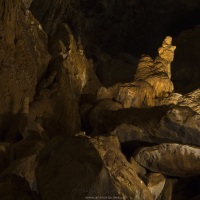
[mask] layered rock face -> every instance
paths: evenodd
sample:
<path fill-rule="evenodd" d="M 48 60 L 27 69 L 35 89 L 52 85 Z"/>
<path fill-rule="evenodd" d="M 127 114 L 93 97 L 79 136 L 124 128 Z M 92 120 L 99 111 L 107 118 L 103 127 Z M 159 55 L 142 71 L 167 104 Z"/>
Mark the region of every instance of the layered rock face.
<path fill-rule="evenodd" d="M 200 94 L 198 78 L 198 62 L 192 63 L 195 65 L 193 74 L 195 85 L 191 82 L 185 89 L 179 75 L 184 73 L 183 80 L 189 80 L 187 74 L 189 70 L 187 60 L 198 60 L 200 54 L 191 52 L 194 48 L 198 49 L 198 43 L 188 49 L 183 47 L 194 35 L 198 39 L 199 28 L 185 32 L 174 39 L 172 44 L 172 37 L 161 34 L 163 42 L 159 39 L 148 39 L 156 37 L 159 31 L 150 30 L 150 21 L 155 17 L 161 16 L 161 22 L 166 13 L 170 16 L 175 16 L 174 11 L 181 16 L 187 11 L 192 12 L 200 3 L 182 0 L 178 3 L 170 0 L 163 2 L 155 0 L 132 1 L 54 0 L 0 0 L 0 200 L 7 200 L 70 200 L 95 199 L 152 200 L 192 200 L 199 199 L 200 192 Z M 162 43 L 155 58 L 142 53 L 149 53 L 148 49 L 154 49 L 157 43 Z M 178 91 L 191 91 L 187 94 L 175 93 L 173 81 L 175 80 L 175 90 L 179 84 Z M 156 42 L 146 50 L 142 51 L 145 41 L 149 45 Z M 169 18 L 161 24 L 168 24 Z M 178 61 L 172 62 L 177 55 Z M 180 64 L 182 71 L 178 74 Z M 182 6 L 187 5 L 189 11 Z M 152 19 L 145 20 L 151 15 Z M 184 58 L 180 57 L 183 51 Z M 197 89 L 192 92 L 191 88 Z"/>

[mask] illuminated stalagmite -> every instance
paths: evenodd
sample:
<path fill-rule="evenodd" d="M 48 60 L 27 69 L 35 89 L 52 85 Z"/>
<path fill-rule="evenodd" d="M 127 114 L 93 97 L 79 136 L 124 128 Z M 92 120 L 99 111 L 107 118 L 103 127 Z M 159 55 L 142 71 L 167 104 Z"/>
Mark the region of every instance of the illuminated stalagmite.
<path fill-rule="evenodd" d="M 171 76 L 171 63 L 174 58 L 174 52 L 176 48 L 175 46 L 172 46 L 172 38 L 168 35 L 163 42 L 161 47 L 158 50 L 158 55 L 154 61 L 150 56 L 146 55 L 142 55 L 139 61 L 137 70 L 135 75 L 134 82 L 124 84 L 120 83 L 108 89 L 113 95 L 113 98 L 122 103 L 125 108 L 134 107 L 150 107 L 155 105 L 155 99 L 165 97 L 172 93 L 174 89 L 172 81 L 170 80 Z"/>

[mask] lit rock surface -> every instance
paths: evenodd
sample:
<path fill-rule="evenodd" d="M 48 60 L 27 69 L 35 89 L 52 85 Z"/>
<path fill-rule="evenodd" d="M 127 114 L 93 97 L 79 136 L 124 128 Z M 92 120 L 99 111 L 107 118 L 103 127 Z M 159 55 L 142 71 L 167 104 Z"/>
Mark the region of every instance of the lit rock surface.
<path fill-rule="evenodd" d="M 173 92 L 174 88 L 173 84 L 171 80 L 171 63 L 174 58 L 174 52 L 176 48 L 175 46 L 172 46 L 172 38 L 168 35 L 163 42 L 162 47 L 159 48 L 158 52 L 159 54 L 154 61 L 151 57 L 147 55 L 143 55 L 139 61 L 134 80 L 135 82 L 118 84 L 108 90 L 113 91 L 113 97 L 124 105 L 124 108 L 135 107 L 141 108 L 142 107 L 153 107 L 155 104 L 155 99 L 168 96 Z"/>
<path fill-rule="evenodd" d="M 200 114 L 200 89 L 196 89 L 198 90 L 195 90 L 183 96 L 182 101 L 179 101 L 178 105 L 183 106 L 187 106 L 189 107 L 196 112 Z"/>
<path fill-rule="evenodd" d="M 75 39 L 72 34 L 70 27 L 66 24 L 62 24 L 59 26 L 59 30 L 55 36 L 51 38 L 50 42 L 51 46 L 50 51 L 52 55 L 48 70 L 48 74 L 44 80 L 40 83 L 38 87 L 39 91 L 35 101 L 30 107 L 30 114 L 33 119 L 38 119 L 46 131 L 48 135 L 52 137 L 58 130 L 62 134 L 66 134 L 70 133 L 72 135 L 81 130 L 80 118 L 78 108 L 78 100 L 86 84 L 88 79 L 87 75 L 88 67 L 88 62 L 82 50 L 80 45 L 78 45 Z"/>
<path fill-rule="evenodd" d="M 154 143 L 161 143 L 168 142 L 186 144 L 197 146 L 200 146 L 200 127 L 199 125 L 200 115 L 188 107 L 176 106 L 171 108 L 163 107 L 158 107 L 142 110 L 136 110 L 128 111 L 124 110 L 114 111 L 107 114 L 107 117 L 104 113 L 104 118 L 99 118 L 100 121 L 104 120 L 105 123 L 110 124 L 110 120 L 111 122 L 116 125 L 111 134 L 117 134 L 121 143 L 128 142 L 133 142 L 140 141 Z M 119 122 L 123 115 L 123 121 Z M 152 116 L 149 119 L 148 116 Z M 114 116 L 117 115 L 118 117 Z"/>
<path fill-rule="evenodd" d="M 153 196 L 154 199 L 158 199 L 159 196 L 163 190 L 166 180 L 164 176 L 162 174 L 158 173 L 150 173 L 147 177 L 147 181 L 146 181 L 147 183 L 146 184 L 148 188 L 151 192 Z"/>
<path fill-rule="evenodd" d="M 173 185 L 172 180 L 169 178 L 167 178 L 166 181 L 162 194 L 160 195 L 162 200 L 171 200 L 172 199 Z"/>
<path fill-rule="evenodd" d="M 0 14 L 5 17 L 1 17 L 0 28 L 1 32 L 0 43 L 0 66 L 1 70 L 0 77 L 0 87 L 1 92 L 0 97 L 0 108 L 1 106 L 0 115 L 0 130 L 4 131 L 8 129 L 9 124 L 13 118 L 13 114 L 14 115 L 19 112 L 22 106 L 23 99 L 26 97 L 30 98 L 31 103 L 35 94 L 35 89 L 37 84 L 45 74 L 50 57 L 49 53 L 47 49 L 47 35 L 43 30 L 40 24 L 33 16 L 30 11 L 25 9 L 25 8 L 22 4 L 21 0 L 14 1 L 9 0 L 4 3 L 1 3 Z"/>
<path fill-rule="evenodd" d="M 157 131 L 155 131 L 155 135 L 159 135 L 162 141 L 172 142 L 192 145 L 196 146 L 200 146 L 200 140 L 199 136 L 200 132 L 199 119 L 200 121 L 200 115 L 188 107 L 176 106 L 168 111 L 168 113 L 162 119 L 157 127 Z"/>
<path fill-rule="evenodd" d="M 135 172 L 140 176 L 144 176 L 146 173 L 146 169 L 140 165 L 135 161 L 133 157 L 131 157 L 130 161 L 129 161 Z"/>
<path fill-rule="evenodd" d="M 200 171 L 199 172 L 200 166 L 200 148 L 190 146 L 186 145 L 177 144 L 173 144 L 167 143 L 169 144 L 163 144 L 156 146 L 143 148 L 137 152 L 134 158 L 138 163 L 154 172 L 158 172 L 167 175 L 171 176 L 186 177 L 192 176 L 199 175 Z"/>
<path fill-rule="evenodd" d="M 48 144 L 42 152 L 39 159 L 39 164 L 36 170 L 36 177 L 39 191 L 40 191 L 43 199 L 53 200 L 59 198 L 60 200 L 71 199 L 82 199 L 88 196 L 104 196 L 119 197 L 127 199 L 144 200 L 153 199 L 149 191 L 142 181 L 138 177 L 136 173 L 119 149 L 119 143 L 116 137 L 98 137 L 90 138 L 83 136 L 79 136 L 75 137 L 56 137 Z M 55 187 L 58 183 L 60 187 Z"/>

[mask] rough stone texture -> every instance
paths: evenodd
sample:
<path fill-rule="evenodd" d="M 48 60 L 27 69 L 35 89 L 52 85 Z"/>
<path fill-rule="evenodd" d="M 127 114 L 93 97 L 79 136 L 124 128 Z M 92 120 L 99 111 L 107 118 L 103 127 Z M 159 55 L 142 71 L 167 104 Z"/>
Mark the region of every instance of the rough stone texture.
<path fill-rule="evenodd" d="M 153 199 L 148 189 L 138 177 L 136 173 L 145 181 L 146 169 L 137 164 L 131 157 L 138 147 L 147 147 L 153 149 L 153 145 L 169 142 L 192 145 L 199 147 L 182 146 L 178 150 L 172 145 L 161 158 L 170 160 L 165 164 L 173 163 L 170 167 L 175 165 L 168 175 L 175 174 L 184 178 L 177 179 L 177 184 L 173 185 L 169 183 L 160 194 L 157 190 L 154 194 L 158 200 L 174 199 L 188 200 L 199 195 L 199 169 L 198 162 L 191 162 L 199 156 L 190 152 L 200 147 L 199 132 L 199 90 L 183 95 L 173 92 L 173 86 L 170 66 L 174 58 L 175 46 L 172 46 L 172 38 L 168 36 L 163 42 L 156 58 L 156 49 L 167 34 L 178 35 L 181 30 L 181 26 L 187 27 L 192 15 L 197 22 L 200 15 L 199 2 L 183 0 L 179 1 L 169 0 L 164 1 L 152 0 L 128 0 L 124 1 L 114 0 L 110 1 L 104 0 L 0 0 L 0 141 L 0 199 L 10 200 L 17 199 L 23 200 L 56 199 L 57 191 L 61 195 L 61 199 L 81 199 L 86 195 L 96 195 L 103 194 L 107 196 L 114 195 L 128 199 Z M 192 30 L 183 32 L 175 40 L 175 44 L 178 48 L 173 69 L 172 78 L 175 82 L 175 90 L 186 92 L 199 87 L 199 26 Z M 40 165 L 37 169 L 42 199 L 36 193 L 35 167 L 37 166 L 37 157 L 41 150 Z M 77 137 L 54 139 L 42 150 L 48 141 L 46 134 L 50 137 L 60 134 L 65 135 L 74 135 Z M 118 135 L 122 150 L 118 141 L 115 137 L 96 137 L 90 138 L 85 135 L 111 134 Z M 175 161 L 170 156 L 175 148 L 178 155 Z M 150 182 L 157 180 L 150 177 L 148 186 L 152 188 Z M 197 175 L 186 180 L 186 175 Z M 137 71 L 136 67 L 139 55 L 143 56 L 139 60 Z M 103 85 L 109 86 L 116 84 L 112 87 L 106 89 Z M 151 56 L 141 55 L 144 51 Z M 192 171 L 186 172 L 187 166 Z M 172 28 L 176 26 L 176 30 L 167 30 Z M 130 164 L 121 152 L 125 154 Z M 5 143 L 6 140 L 14 144 Z M 27 180 L 32 191 L 28 187 Z"/>
<path fill-rule="evenodd" d="M 167 177 L 166 181 L 162 194 L 160 196 L 161 198 L 159 199 L 164 200 L 171 200 L 172 198 L 172 193 L 173 189 L 172 180 L 168 178 Z"/>
<path fill-rule="evenodd" d="M 186 93 L 180 101 L 179 99 L 178 105 L 183 106 L 187 106 L 191 108 L 193 110 L 199 114 L 200 114 L 200 106 L 199 102 L 200 98 L 200 89 L 196 89 L 198 90 L 195 90 L 187 94 Z"/>
<path fill-rule="evenodd" d="M 95 72 L 94 68 L 94 64 L 92 59 L 91 59 L 87 62 L 89 63 L 87 72 L 88 76 L 87 77 L 87 81 L 84 88 L 83 89 L 82 94 L 91 94 L 95 95 L 100 87 L 102 87 L 102 83 L 99 80 Z"/>
<path fill-rule="evenodd" d="M 23 158 L 27 157 L 31 155 L 38 155 L 39 153 L 44 147 L 46 143 L 46 141 L 41 139 L 33 140 L 22 140 L 12 145 L 10 155 L 12 160 L 18 159 L 19 158 Z"/>
<path fill-rule="evenodd" d="M 1 142 L 0 145 L 0 172 L 1 172 L 9 165 L 10 159 L 10 145 L 11 147 L 10 143 L 5 143 Z"/>
<path fill-rule="evenodd" d="M 160 135 L 161 140 L 163 141 L 179 143 L 192 145 L 196 146 L 200 146 L 199 133 L 199 125 L 200 115 L 188 107 L 176 106 L 168 111 L 167 115 L 163 117 L 160 123 L 157 127 L 156 126 L 157 130 L 154 135 Z"/>
<path fill-rule="evenodd" d="M 48 68 L 48 71 L 44 80 L 40 83 L 38 87 L 39 91 L 36 97 L 36 101 L 30 106 L 30 115 L 35 119 L 41 123 L 41 124 L 47 132 L 47 133 L 51 138 L 56 132 L 60 132 L 60 134 L 68 134 L 72 135 L 80 130 L 80 118 L 78 108 L 78 100 L 82 92 L 84 87 L 87 85 L 89 78 L 87 75 L 89 64 L 84 54 L 81 44 L 76 41 L 70 28 L 67 24 L 59 24 L 59 29 L 50 40 L 50 53 L 52 54 L 52 58 Z"/>
<path fill-rule="evenodd" d="M 129 161 L 134 170 L 140 177 L 145 175 L 146 173 L 146 169 L 140 165 L 135 161 L 133 157 L 131 157 L 130 161 Z"/>
<path fill-rule="evenodd" d="M 188 107 L 178 106 L 168 108 L 170 107 L 160 107 L 149 109 L 132 110 L 126 111 L 128 110 L 115 111 L 103 115 L 98 117 L 102 124 L 107 123 L 111 128 L 111 121 L 114 126 L 112 134 L 117 134 L 121 143 L 128 142 L 141 141 L 153 143 L 161 143 L 168 142 L 185 144 L 197 146 L 200 146 L 200 142 L 199 137 L 200 132 L 199 125 L 200 115 Z M 118 117 L 114 116 L 117 115 Z"/>
<path fill-rule="evenodd" d="M 115 128 L 115 130 L 111 132 L 112 135 L 116 134 L 118 136 L 120 143 L 130 142 L 132 141 L 137 142 L 141 141 L 146 142 L 153 142 L 150 135 L 148 135 L 148 134 L 144 127 L 143 128 L 136 125 L 136 126 L 129 124 L 123 123 L 119 125 Z"/>
<path fill-rule="evenodd" d="M 1 176 L 10 175 L 14 174 L 21 177 L 26 179 L 26 180 L 29 184 L 30 187 L 32 191 L 37 191 L 37 188 L 35 178 L 35 169 L 37 165 L 37 155 L 30 155 L 30 156 L 19 158 L 13 161 L 1 174 Z"/>
<path fill-rule="evenodd" d="M 159 196 L 163 190 L 166 180 L 164 176 L 162 174 L 158 173 L 150 173 L 147 177 L 147 179 L 146 184 L 148 188 L 152 194 L 154 199 L 158 199 Z"/>
<path fill-rule="evenodd" d="M 15 119 L 14 117 L 14 121 L 11 125 L 8 131 L 5 136 L 5 140 L 11 142 L 15 142 L 19 140 L 21 139 L 19 138 L 28 139 L 47 139 L 47 137 L 44 130 L 39 123 L 37 123 L 27 114 L 19 113 L 21 114 L 16 115 Z"/>
<path fill-rule="evenodd" d="M 112 99 L 113 97 L 112 93 L 109 89 L 109 88 L 104 87 L 100 87 L 97 92 L 96 95 L 96 99 L 97 101 L 105 99 Z"/>
<path fill-rule="evenodd" d="M 163 144 L 156 146 L 143 148 L 138 151 L 134 157 L 135 159 L 138 163 L 154 172 L 159 172 L 163 174 L 171 176 L 186 177 L 192 176 L 199 175 L 200 161 L 199 156 L 200 158 L 200 148 L 190 146 L 186 145 L 177 144 L 173 144 L 167 143 L 169 144 Z"/>
<path fill-rule="evenodd" d="M 5 200 L 9 200 L 13 199 L 20 200 L 34 200 L 31 196 L 31 192 L 28 184 L 25 179 L 22 178 L 18 176 L 14 175 L 7 175 L 5 176 L 1 176 L 0 179 L 0 199 Z"/>
<path fill-rule="evenodd" d="M 0 77 L 1 92 L 0 97 L 0 105 L 1 109 L 0 113 L 1 117 L 0 116 L 1 131 L 7 131 L 8 125 L 11 121 L 13 115 L 14 115 L 20 110 L 22 106 L 22 102 L 25 97 L 29 97 L 31 102 L 35 93 L 35 88 L 38 80 L 39 81 L 46 71 L 50 56 L 47 50 L 47 36 L 38 22 L 33 16 L 22 4 L 21 0 L 17 0 L 16 3 L 10 0 L 5 2 L 3 0 L 1 3 L 0 16 L 1 14 L 0 28 L 1 32 L 0 43 L 0 66 L 1 70 Z"/>
<path fill-rule="evenodd" d="M 49 143 L 42 152 L 39 159 L 39 164 L 36 170 L 36 174 L 39 191 L 41 192 L 42 198 L 51 200 L 58 199 L 82 199 L 88 196 L 114 196 L 132 199 L 152 199 L 151 195 L 142 181 L 138 177 L 136 173 L 120 151 L 118 142 L 116 137 L 107 138 L 103 137 L 88 138 L 83 136 L 78 136 L 76 137 L 56 137 Z M 59 187 L 55 187 L 58 185 L 59 183 Z"/>
<path fill-rule="evenodd" d="M 183 96 L 181 94 L 177 93 L 171 93 L 169 96 L 161 98 L 157 98 L 155 101 L 155 106 L 169 105 L 173 104 L 176 105 L 180 102 L 182 102 L 183 98 Z M 187 106 L 190 106 L 188 103 Z"/>
<path fill-rule="evenodd" d="M 150 107 L 154 106 L 154 98 L 155 96 L 153 88 L 150 85 L 150 84 L 145 81 L 139 80 L 141 81 L 136 81 L 132 83 L 123 84 L 119 84 L 117 85 L 118 89 L 118 95 L 116 99 L 118 101 L 122 103 L 125 109 L 126 108 L 134 107 L 138 108 L 150 106 Z"/>
<path fill-rule="evenodd" d="M 124 108 L 135 107 L 141 108 L 142 107 L 151 107 L 155 105 L 155 99 L 167 96 L 172 93 L 174 89 L 172 81 L 170 80 L 171 76 L 171 63 L 174 58 L 174 52 L 176 48 L 175 46 L 172 46 L 172 38 L 168 35 L 163 42 L 162 46 L 158 50 L 158 55 L 154 62 L 151 56 L 143 55 L 139 61 L 134 80 L 134 82 L 122 84 L 116 84 L 113 88 L 109 88 L 112 92 L 115 99 L 123 104 Z M 115 94 L 117 89 L 117 95 Z"/>

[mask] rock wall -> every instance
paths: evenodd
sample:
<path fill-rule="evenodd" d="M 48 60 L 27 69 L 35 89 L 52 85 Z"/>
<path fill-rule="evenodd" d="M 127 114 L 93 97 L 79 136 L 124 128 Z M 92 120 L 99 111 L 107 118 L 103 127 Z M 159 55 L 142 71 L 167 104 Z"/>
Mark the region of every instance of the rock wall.
<path fill-rule="evenodd" d="M 25 8 L 24 4 L 20 1 L 9 1 L 1 1 L 1 20 L 0 24 L 1 34 L 0 43 L 1 53 L 0 58 L 1 62 L 0 66 L 1 70 L 0 76 L 1 86 L 0 102 L 1 112 L 0 116 L 1 131 L 5 131 L 8 127 L 12 120 L 12 116 L 19 112 L 22 106 L 22 102 L 25 97 L 29 97 L 32 102 L 36 91 L 36 85 L 41 79 L 44 75 L 46 71 L 50 57 L 47 47 L 47 36 L 38 22 L 33 16 L 30 11 Z"/>

